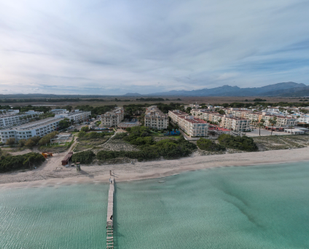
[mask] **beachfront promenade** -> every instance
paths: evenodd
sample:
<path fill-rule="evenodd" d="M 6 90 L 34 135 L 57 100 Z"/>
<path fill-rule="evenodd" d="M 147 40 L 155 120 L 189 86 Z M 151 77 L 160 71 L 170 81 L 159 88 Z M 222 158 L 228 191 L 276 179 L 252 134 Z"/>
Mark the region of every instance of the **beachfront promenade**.
<path fill-rule="evenodd" d="M 110 186 L 108 195 L 108 199 L 107 216 L 107 223 L 106 227 L 107 231 L 107 237 L 106 241 L 107 249 L 108 249 L 114 248 L 113 227 L 113 210 L 114 192 L 114 179 L 111 175 L 110 180 Z"/>

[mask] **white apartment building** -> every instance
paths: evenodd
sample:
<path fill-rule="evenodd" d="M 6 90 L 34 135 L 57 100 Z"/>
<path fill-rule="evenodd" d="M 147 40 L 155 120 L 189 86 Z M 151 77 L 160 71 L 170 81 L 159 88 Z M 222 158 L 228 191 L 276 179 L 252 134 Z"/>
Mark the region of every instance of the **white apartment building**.
<path fill-rule="evenodd" d="M 30 110 L 26 112 L 18 115 L 19 111 L 11 112 L 5 112 L 9 114 L 0 115 L 0 129 L 5 128 L 11 127 L 27 123 L 36 116 L 38 116 L 41 114 L 43 114 L 43 112 L 39 112 L 31 110 Z"/>
<path fill-rule="evenodd" d="M 244 118 L 248 119 L 252 122 L 253 121 L 260 121 L 258 120 L 262 119 L 262 113 L 258 112 L 249 112 L 247 113 L 246 113 Z"/>
<path fill-rule="evenodd" d="M 250 111 L 246 110 L 232 110 L 228 113 L 231 114 L 235 117 L 241 118 L 245 118 L 248 113 L 250 113 Z"/>
<path fill-rule="evenodd" d="M 297 120 L 298 123 L 309 124 L 309 115 L 302 115 L 304 116 L 300 116 Z"/>
<path fill-rule="evenodd" d="M 186 133 L 188 135 L 192 137 L 200 136 L 203 137 L 208 135 L 208 130 L 209 124 L 205 121 L 200 119 L 193 116 L 189 116 L 187 113 L 179 111 L 180 110 L 175 110 L 173 111 L 169 111 L 168 115 L 174 123 L 178 125 L 180 129 Z"/>
<path fill-rule="evenodd" d="M 80 123 L 84 121 L 88 120 L 91 115 L 91 111 L 82 111 L 76 110 L 73 112 L 67 112 L 55 115 L 55 118 L 66 118 L 75 122 L 73 123 Z"/>
<path fill-rule="evenodd" d="M 56 115 L 65 113 L 69 113 L 69 111 L 65 109 L 52 109 L 50 112 Z"/>
<path fill-rule="evenodd" d="M 124 111 L 123 107 L 115 107 L 115 109 L 111 111 L 101 115 L 101 127 L 116 127 L 124 118 Z"/>
<path fill-rule="evenodd" d="M 146 109 L 144 120 L 144 125 L 151 128 L 160 130 L 164 129 L 168 129 L 167 128 L 169 124 L 168 115 L 163 113 L 163 112 L 158 109 L 157 106 L 151 106 L 147 108 Z"/>
<path fill-rule="evenodd" d="M 17 141 L 21 139 L 29 139 L 29 138 L 37 136 L 42 137 L 52 132 L 57 130 L 59 126 L 59 122 L 64 119 L 62 118 L 48 118 L 42 120 L 25 124 L 8 129 L 2 130 L 0 132 L 0 138 L 2 143 L 4 143 L 10 138 L 14 138 L 16 142 Z"/>
<path fill-rule="evenodd" d="M 296 124 L 297 119 L 295 118 L 289 117 L 277 116 L 276 118 L 276 122 L 275 126 L 278 127 L 283 128 L 294 127 Z"/>
<path fill-rule="evenodd" d="M 221 124 L 221 126 L 227 129 L 232 130 L 238 132 L 242 131 L 241 132 L 249 131 L 251 130 L 250 123 L 251 125 L 251 121 L 247 119 L 234 117 L 223 116 Z"/>

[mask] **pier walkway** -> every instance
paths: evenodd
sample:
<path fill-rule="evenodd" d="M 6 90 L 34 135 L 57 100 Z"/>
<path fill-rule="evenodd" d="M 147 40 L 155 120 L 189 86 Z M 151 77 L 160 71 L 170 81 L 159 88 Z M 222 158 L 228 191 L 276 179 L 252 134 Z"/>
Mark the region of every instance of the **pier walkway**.
<path fill-rule="evenodd" d="M 113 249 L 114 247 L 113 222 L 113 210 L 114 192 L 114 179 L 111 174 L 110 181 L 110 186 L 108 195 L 108 199 L 107 216 L 107 223 L 106 227 L 107 231 L 106 248 L 109 249 Z"/>

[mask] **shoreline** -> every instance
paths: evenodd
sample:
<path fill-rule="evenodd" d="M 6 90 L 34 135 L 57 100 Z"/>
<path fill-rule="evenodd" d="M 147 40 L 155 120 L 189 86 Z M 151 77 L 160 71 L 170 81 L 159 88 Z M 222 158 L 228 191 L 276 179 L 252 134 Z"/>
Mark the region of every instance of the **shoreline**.
<path fill-rule="evenodd" d="M 203 156 L 197 155 L 174 160 L 163 160 L 142 162 L 138 162 L 134 164 L 129 163 L 119 164 L 101 165 L 81 166 L 82 171 L 78 173 L 75 168 L 65 168 L 59 165 L 59 160 L 61 160 L 63 153 L 57 155 L 50 159 L 37 169 L 31 171 L 21 172 L 12 172 L 0 174 L 0 189 L 32 187 L 41 187 L 89 183 L 99 184 L 100 183 L 108 183 L 110 169 L 114 172 L 116 182 L 125 182 L 160 178 L 179 174 L 184 172 L 222 167 L 254 166 L 272 164 L 279 164 L 295 162 L 309 161 L 309 147 L 289 150 L 278 150 L 258 152 L 248 152 L 228 154 L 212 155 L 207 155 Z"/>

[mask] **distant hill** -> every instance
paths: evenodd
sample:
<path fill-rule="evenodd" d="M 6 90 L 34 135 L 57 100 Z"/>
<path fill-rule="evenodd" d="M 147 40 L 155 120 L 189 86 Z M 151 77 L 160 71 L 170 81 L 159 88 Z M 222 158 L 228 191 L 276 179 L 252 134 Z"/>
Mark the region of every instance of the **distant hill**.
<path fill-rule="evenodd" d="M 288 82 L 281 82 L 283 83 L 278 83 L 261 87 L 247 88 L 241 88 L 237 86 L 232 86 L 226 85 L 219 87 L 207 89 L 207 88 L 197 90 L 187 91 L 183 90 L 177 91 L 161 92 L 148 95 L 151 96 L 287 96 L 291 93 L 301 91 L 301 89 L 305 89 L 309 88 L 309 86 L 302 83 Z"/>
<path fill-rule="evenodd" d="M 127 93 L 122 96 L 132 97 L 136 97 L 139 96 L 137 97 L 142 96 L 141 94 L 137 93 Z"/>

